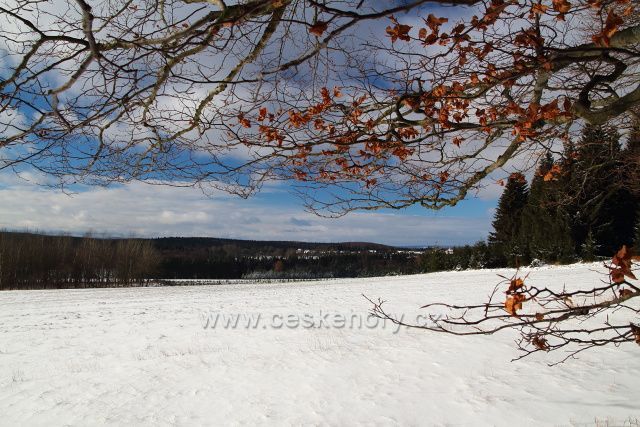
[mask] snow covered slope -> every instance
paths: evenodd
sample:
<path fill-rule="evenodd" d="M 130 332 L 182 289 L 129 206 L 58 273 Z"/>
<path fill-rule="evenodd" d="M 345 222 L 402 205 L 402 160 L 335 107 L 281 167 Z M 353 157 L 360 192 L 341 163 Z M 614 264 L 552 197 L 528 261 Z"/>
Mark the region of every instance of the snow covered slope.
<path fill-rule="evenodd" d="M 0 425 L 200 425 L 227 424 L 417 425 L 504 426 L 577 425 L 638 425 L 640 418 L 640 347 L 634 345 L 599 349 L 552 369 L 545 364 L 554 360 L 537 355 L 519 362 L 509 362 L 517 353 L 511 331 L 492 337 L 459 338 L 367 322 L 368 303 L 362 296 L 387 299 L 389 311 L 415 313 L 418 306 L 433 301 L 483 302 L 498 280 L 497 273 L 512 274 L 510 270 L 452 272 L 413 276 L 304 283 L 156 288 L 0 292 Z M 539 284 L 594 283 L 601 278 L 594 265 L 534 268 L 528 281 Z M 243 314 L 236 329 L 222 327 L 236 314 Z"/>

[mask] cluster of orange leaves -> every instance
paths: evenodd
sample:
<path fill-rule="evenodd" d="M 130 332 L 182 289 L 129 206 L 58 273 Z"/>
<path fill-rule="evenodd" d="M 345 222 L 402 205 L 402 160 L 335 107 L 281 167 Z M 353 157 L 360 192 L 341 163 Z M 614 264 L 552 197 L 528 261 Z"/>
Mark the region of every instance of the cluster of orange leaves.
<path fill-rule="evenodd" d="M 558 14 L 557 19 L 561 20 L 565 20 L 564 19 L 565 14 L 569 12 L 571 8 L 571 4 L 569 1 L 565 0 L 552 0 L 553 8 Z"/>
<path fill-rule="evenodd" d="M 640 256 L 634 256 L 630 250 L 625 246 L 623 246 L 612 259 L 611 263 L 608 267 L 610 271 L 610 276 L 613 283 L 619 284 L 624 282 L 626 277 L 637 281 L 637 279 L 632 270 L 633 261 L 640 261 Z"/>
<path fill-rule="evenodd" d="M 538 128 L 545 122 L 555 120 L 562 117 L 571 117 L 571 103 L 566 99 L 562 110 L 560 109 L 557 98 L 550 103 L 542 105 L 535 103 L 531 103 L 526 110 L 516 105 L 511 105 L 511 110 L 515 113 L 519 115 L 519 120 L 514 126 L 513 133 L 522 141 L 528 138 L 533 138 L 539 136 Z"/>
<path fill-rule="evenodd" d="M 627 278 L 638 280 L 632 270 L 633 261 L 640 261 L 640 256 L 634 256 L 632 252 L 625 246 L 623 246 L 612 259 L 611 265 L 607 266 L 609 268 L 611 280 L 614 284 L 623 284 Z M 626 299 L 635 295 L 633 290 L 626 288 L 619 289 L 619 298 L 622 300 Z M 631 323 L 630 328 L 636 343 L 640 345 L 640 327 Z"/>
<path fill-rule="evenodd" d="M 493 25 L 497 21 L 499 17 L 502 13 L 509 5 L 514 3 L 512 1 L 498 0 L 492 0 L 488 6 L 484 16 L 481 18 L 476 17 L 478 16 L 473 16 L 471 22 L 472 26 L 477 29 L 483 31 L 487 30 L 489 26 Z"/>
<path fill-rule="evenodd" d="M 431 45 L 436 43 L 440 39 L 445 44 L 447 39 L 447 34 L 440 35 L 439 32 L 441 25 L 448 22 L 448 19 L 440 17 L 441 18 L 436 17 L 432 14 L 429 14 L 427 18 L 423 20 L 427 26 L 427 28 L 422 28 L 419 31 L 419 38 L 423 41 L 424 45 Z M 429 33 L 427 29 L 428 28 L 431 32 Z"/>
<path fill-rule="evenodd" d="M 398 40 L 409 41 L 411 40 L 409 33 L 412 27 L 408 25 L 400 24 L 395 17 L 392 15 L 389 17 L 393 24 L 393 26 L 389 26 L 385 29 L 387 34 L 391 39 L 392 43 Z"/>
<path fill-rule="evenodd" d="M 504 303 L 504 308 L 506 312 L 512 316 L 518 316 L 517 311 L 523 309 L 523 303 L 527 300 L 525 283 L 523 278 L 514 277 L 509 280 L 509 286 L 506 292 L 507 297 Z M 545 337 L 541 334 L 537 334 L 531 338 L 531 342 L 537 349 L 548 351 L 549 349 L 549 344 Z M 535 321 L 542 321 L 544 318 L 544 314 L 540 313 L 535 313 Z"/>
<path fill-rule="evenodd" d="M 556 164 L 555 164 L 544 174 L 543 179 L 545 182 L 554 181 L 558 179 L 562 172 L 562 169 L 560 165 Z"/>
<path fill-rule="evenodd" d="M 306 125 L 313 120 L 314 129 L 319 130 L 327 130 L 331 133 L 335 132 L 335 127 L 325 125 L 324 121 L 318 116 L 324 112 L 332 105 L 333 101 L 330 91 L 325 86 L 320 90 L 322 99 L 320 103 L 311 106 L 304 111 L 300 111 L 292 110 L 288 111 L 288 121 L 290 126 L 294 128 L 298 128 Z M 262 138 L 269 142 L 276 142 L 278 146 L 282 146 L 284 142 L 284 137 L 282 132 L 273 126 L 263 124 L 267 119 L 272 123 L 275 119 L 275 114 L 269 112 L 265 106 L 259 109 L 256 121 L 261 123 L 257 129 Z M 237 117 L 239 125 L 245 128 L 252 128 L 252 121 L 246 117 L 244 113 L 240 112 Z M 332 96 L 336 98 L 342 96 L 339 87 L 334 87 Z"/>
<path fill-rule="evenodd" d="M 325 130 L 326 128 L 322 119 L 317 117 L 328 109 L 329 109 L 333 102 L 334 98 L 338 98 L 342 96 L 340 88 L 334 87 L 333 91 L 333 99 L 330 90 L 325 87 L 320 89 L 321 101 L 303 111 L 290 110 L 288 113 L 289 117 L 289 124 L 296 129 L 309 124 L 313 119 L 314 129 L 319 130 Z M 329 129 L 331 133 L 333 131 Z"/>
<path fill-rule="evenodd" d="M 517 310 L 522 309 L 522 303 L 526 301 L 526 297 L 523 291 L 525 290 L 524 284 L 524 280 L 521 278 L 515 278 L 515 277 L 510 280 L 510 284 L 508 290 L 506 291 L 507 297 L 504 304 L 505 311 L 507 311 L 510 315 L 517 316 Z"/>
<path fill-rule="evenodd" d="M 631 0 L 616 0 L 616 3 L 620 5 L 627 5 L 621 15 L 617 14 L 614 8 L 610 8 L 608 12 L 604 27 L 601 32 L 592 37 L 593 41 L 596 45 L 608 47 L 610 44 L 611 38 L 618 32 L 620 27 L 624 22 L 623 17 L 629 16 L 634 12 L 635 7 L 631 2 Z M 602 10 L 602 0 L 589 0 L 589 3 L 595 8 L 600 9 L 600 14 Z"/>
<path fill-rule="evenodd" d="M 520 31 L 514 38 L 514 45 L 520 47 L 530 47 L 536 49 L 544 45 L 544 38 L 537 32 L 535 28 L 530 28 Z M 515 65 L 517 67 L 524 68 L 519 61 L 516 60 Z"/>

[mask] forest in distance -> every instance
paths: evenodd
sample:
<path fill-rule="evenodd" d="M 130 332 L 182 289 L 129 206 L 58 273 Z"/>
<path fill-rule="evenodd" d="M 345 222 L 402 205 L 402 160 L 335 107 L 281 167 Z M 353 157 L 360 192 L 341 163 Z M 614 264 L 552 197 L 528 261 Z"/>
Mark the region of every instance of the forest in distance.
<path fill-rule="evenodd" d="M 0 235 L 0 289 L 31 289 L 138 286 L 164 279 L 302 279 L 383 275 L 394 273 L 414 273 L 420 271 L 418 259 L 423 250 L 405 249 L 370 243 L 315 243 L 272 241 L 256 241 L 208 238 L 171 237 L 151 239 L 135 238 L 112 238 L 87 236 L 53 235 L 38 233 L 2 231 Z"/>
<path fill-rule="evenodd" d="M 279 241 L 256 241 L 225 239 L 172 237 L 151 239 L 131 238 L 106 238 L 3 231 L 0 235 L 0 289 L 39 289 L 142 286 L 168 279 L 217 279 L 221 280 L 232 279 L 315 279 L 383 276 L 447 270 L 490 267 L 499 260 L 488 257 L 489 248 L 485 243 L 456 247 L 401 248 L 372 243 L 314 243 Z"/>

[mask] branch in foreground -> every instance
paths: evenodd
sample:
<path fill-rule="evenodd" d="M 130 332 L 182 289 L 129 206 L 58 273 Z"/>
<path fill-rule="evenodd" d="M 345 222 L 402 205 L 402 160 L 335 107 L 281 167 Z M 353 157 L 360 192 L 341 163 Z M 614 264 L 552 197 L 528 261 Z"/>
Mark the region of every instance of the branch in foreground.
<path fill-rule="evenodd" d="M 590 288 L 569 290 L 565 288 L 559 291 L 549 287 L 528 286 L 525 282 L 528 276 L 519 277 L 518 272 L 511 278 L 500 276 L 503 280 L 495 287 L 486 303 L 474 305 L 457 305 L 446 303 L 431 303 L 420 307 L 426 309 L 445 308 L 445 315 L 429 313 L 427 322 L 420 324 L 407 323 L 386 311 L 383 299 L 374 300 L 364 296 L 373 306 L 370 312 L 373 316 L 390 321 L 401 326 L 462 336 L 475 335 L 491 335 L 504 330 L 517 330 L 520 336 L 516 343 L 521 354 L 513 360 L 518 360 L 538 352 L 549 352 L 564 349 L 569 352 L 567 356 L 549 365 L 562 363 L 584 351 L 599 347 L 634 342 L 640 345 L 640 307 L 632 302 L 640 293 L 640 287 L 628 280 L 638 280 L 632 271 L 633 261 L 640 260 L 624 246 L 605 267 L 609 271 L 608 278 L 602 285 Z M 507 286 L 505 299 L 501 300 L 499 288 Z"/>

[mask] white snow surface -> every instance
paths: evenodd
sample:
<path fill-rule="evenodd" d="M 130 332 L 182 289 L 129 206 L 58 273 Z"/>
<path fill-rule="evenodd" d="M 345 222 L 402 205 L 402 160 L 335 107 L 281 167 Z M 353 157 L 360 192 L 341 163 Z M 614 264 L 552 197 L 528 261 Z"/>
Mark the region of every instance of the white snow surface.
<path fill-rule="evenodd" d="M 638 425 L 640 417 L 640 347 L 634 344 L 593 350 L 554 368 L 547 366 L 563 354 L 537 354 L 516 362 L 509 361 L 518 355 L 512 331 L 492 336 L 458 337 L 409 329 L 397 330 L 390 325 L 358 328 L 357 316 L 365 317 L 371 305 L 361 295 L 386 299 L 389 311 L 414 315 L 422 304 L 435 301 L 483 303 L 503 274 L 512 275 L 514 270 L 467 271 L 366 279 L 339 279 L 321 282 L 144 288 L 28 291 L 0 291 L 0 426 L 102 425 L 350 425 L 542 426 Z M 602 279 L 603 266 L 578 264 L 569 266 L 533 268 L 527 282 L 538 285 L 595 284 Z M 258 328 L 204 328 L 207 313 L 262 315 Z M 313 317 L 314 327 L 287 325 L 277 328 L 289 315 Z M 345 315 L 354 325 L 320 321 L 325 313 Z"/>

